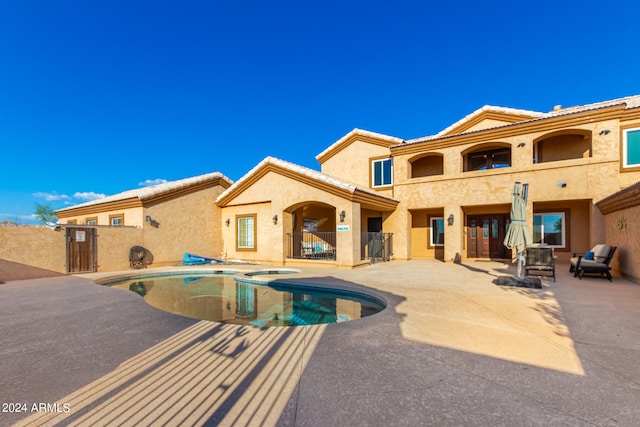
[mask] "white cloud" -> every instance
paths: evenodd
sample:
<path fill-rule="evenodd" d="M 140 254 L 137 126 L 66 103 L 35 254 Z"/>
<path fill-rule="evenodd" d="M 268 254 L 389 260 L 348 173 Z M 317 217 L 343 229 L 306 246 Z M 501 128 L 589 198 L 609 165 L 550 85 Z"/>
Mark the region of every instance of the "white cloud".
<path fill-rule="evenodd" d="M 106 197 L 106 195 L 102 193 L 88 192 L 77 192 L 72 196 L 75 198 L 86 201 L 90 201 L 95 200 Z"/>
<path fill-rule="evenodd" d="M 154 185 L 163 184 L 169 181 L 165 180 L 167 179 L 163 179 L 157 178 L 157 179 L 150 180 L 152 179 L 148 179 L 142 182 L 139 182 L 138 185 L 142 187 L 152 186 Z"/>
<path fill-rule="evenodd" d="M 34 197 L 39 198 L 43 198 L 47 201 L 53 201 L 66 200 L 71 198 L 67 195 L 63 194 L 58 194 L 54 192 L 52 193 L 41 192 L 37 192 L 32 194 Z"/>

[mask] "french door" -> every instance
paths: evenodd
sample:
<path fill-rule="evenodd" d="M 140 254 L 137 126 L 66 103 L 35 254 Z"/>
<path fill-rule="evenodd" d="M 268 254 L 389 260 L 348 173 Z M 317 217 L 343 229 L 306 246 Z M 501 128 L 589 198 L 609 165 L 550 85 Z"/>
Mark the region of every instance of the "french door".
<path fill-rule="evenodd" d="M 467 217 L 467 256 L 470 258 L 496 258 L 501 259 L 508 258 L 507 249 L 503 243 L 510 220 L 509 215 L 501 214 L 488 214 L 486 215 L 471 215 Z"/>

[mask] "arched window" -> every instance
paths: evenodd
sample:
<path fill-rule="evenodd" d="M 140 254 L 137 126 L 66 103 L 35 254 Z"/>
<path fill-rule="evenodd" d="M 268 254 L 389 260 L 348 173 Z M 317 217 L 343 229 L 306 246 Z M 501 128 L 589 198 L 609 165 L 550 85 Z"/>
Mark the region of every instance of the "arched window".
<path fill-rule="evenodd" d="M 534 163 L 541 163 L 572 159 L 587 158 L 592 156 L 592 139 L 591 132 L 586 130 L 564 130 L 547 134 L 533 141 L 534 145 L 534 150 L 533 159 Z"/>
<path fill-rule="evenodd" d="M 496 143 L 494 144 L 484 144 L 464 152 L 463 153 L 464 160 L 463 165 L 463 172 L 511 167 L 511 145 L 502 143 Z"/>
<path fill-rule="evenodd" d="M 424 177 L 438 175 L 443 175 L 443 154 L 433 153 L 410 160 L 410 173 L 411 178 Z"/>

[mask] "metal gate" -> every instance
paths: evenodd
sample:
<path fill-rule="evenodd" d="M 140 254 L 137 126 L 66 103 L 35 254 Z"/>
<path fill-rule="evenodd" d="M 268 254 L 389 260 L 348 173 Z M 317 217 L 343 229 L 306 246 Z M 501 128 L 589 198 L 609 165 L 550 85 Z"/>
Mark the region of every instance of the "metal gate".
<path fill-rule="evenodd" d="M 93 228 L 67 227 L 66 230 L 66 241 L 67 239 L 66 255 L 67 273 L 88 273 L 97 271 L 97 230 Z"/>
<path fill-rule="evenodd" d="M 393 253 L 392 242 L 392 233 L 385 233 L 379 232 L 375 233 L 371 232 L 363 232 L 361 236 L 361 259 L 370 259 L 373 264 L 378 260 L 385 262 L 389 261 Z"/>

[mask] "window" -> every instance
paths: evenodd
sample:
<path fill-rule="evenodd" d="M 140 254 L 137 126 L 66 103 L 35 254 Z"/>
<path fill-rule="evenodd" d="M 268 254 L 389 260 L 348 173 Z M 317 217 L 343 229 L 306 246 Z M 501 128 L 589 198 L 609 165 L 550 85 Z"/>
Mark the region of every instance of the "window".
<path fill-rule="evenodd" d="M 312 219 L 303 219 L 303 231 L 308 232 L 317 232 L 318 230 L 318 220 Z"/>
<path fill-rule="evenodd" d="M 86 225 L 97 225 L 97 218 L 95 217 L 91 217 L 93 218 L 86 218 Z"/>
<path fill-rule="evenodd" d="M 444 246 L 444 217 L 431 217 L 430 220 L 430 246 Z"/>
<path fill-rule="evenodd" d="M 77 220 L 69 220 L 68 219 L 67 224 L 72 225 L 73 225 L 77 224 Z"/>
<path fill-rule="evenodd" d="M 250 215 L 236 216 L 237 224 L 237 230 L 236 249 L 240 251 L 256 251 L 256 217 L 255 213 Z"/>
<path fill-rule="evenodd" d="M 533 223 L 533 239 L 534 243 L 546 244 L 550 246 L 559 247 L 565 247 L 565 237 L 566 233 L 565 214 L 564 212 L 553 212 L 555 213 L 534 214 Z"/>
<path fill-rule="evenodd" d="M 633 128 L 629 129 L 624 129 L 622 136 L 623 140 L 622 149 L 622 157 L 623 155 L 622 163 L 624 168 L 635 167 L 640 167 L 640 128 Z"/>
<path fill-rule="evenodd" d="M 393 184 L 393 167 L 391 158 L 372 160 L 371 166 L 372 170 L 371 177 L 372 175 L 372 188 L 390 186 Z"/>
<path fill-rule="evenodd" d="M 510 167 L 511 165 L 511 150 L 507 147 L 483 151 L 471 152 L 465 156 L 465 167 L 464 171 L 474 171 L 492 169 Z"/>
<path fill-rule="evenodd" d="M 116 215 L 110 215 L 109 218 L 109 222 L 111 226 L 123 226 L 124 224 L 124 215 L 122 214 L 118 214 Z"/>

